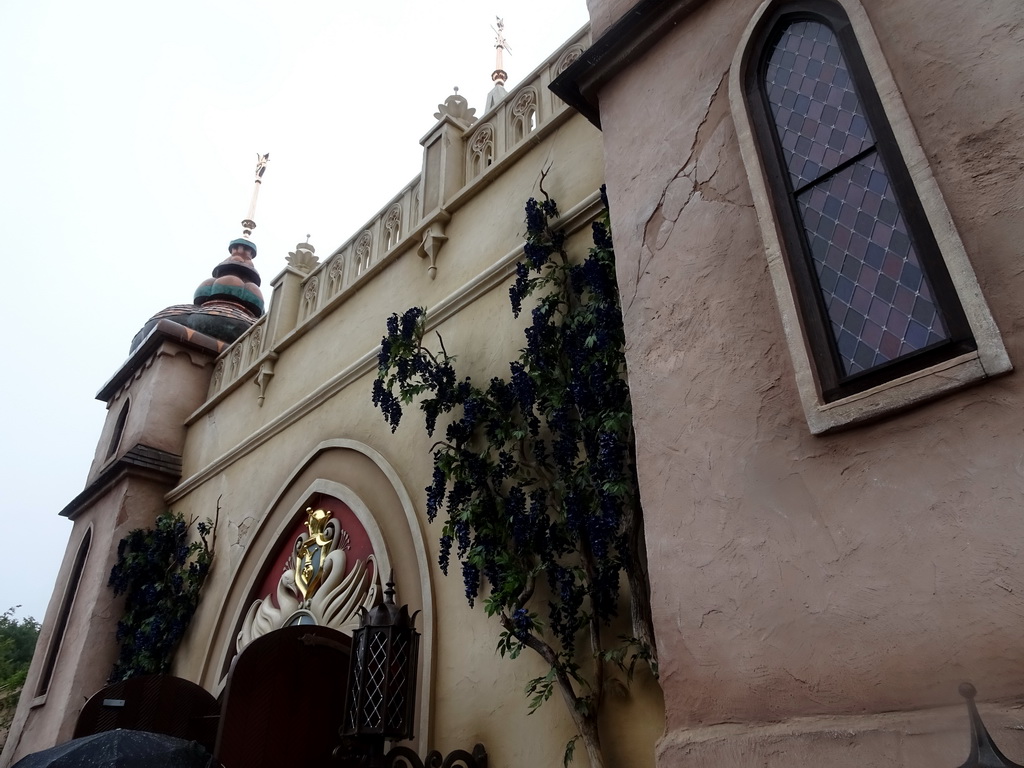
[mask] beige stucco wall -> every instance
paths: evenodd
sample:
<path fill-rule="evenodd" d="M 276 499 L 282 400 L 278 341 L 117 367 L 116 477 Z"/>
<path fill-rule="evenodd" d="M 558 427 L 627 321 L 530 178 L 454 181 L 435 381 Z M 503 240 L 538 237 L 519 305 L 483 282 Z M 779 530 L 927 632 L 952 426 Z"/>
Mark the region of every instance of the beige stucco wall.
<path fill-rule="evenodd" d="M 86 483 L 92 481 L 110 462 L 138 443 L 174 454 L 181 454 L 185 437 L 185 420 L 205 398 L 213 365 L 213 355 L 207 351 L 192 349 L 174 341 L 166 340 L 115 390 L 107 404 L 107 417 L 97 443 L 96 453 Z M 109 452 L 120 412 L 127 402 L 129 410 L 118 445 L 113 454 Z"/>
<path fill-rule="evenodd" d="M 997 379 L 864 427 L 824 437 L 810 436 L 801 410 L 729 107 L 727 77 L 740 36 L 757 7 L 755 0 L 706 2 L 640 60 L 615 77 L 600 93 L 606 171 L 619 269 L 667 719 L 661 765 L 703 765 L 730 757 L 745 765 L 788 765 L 816 758 L 832 765 L 922 765 L 929 756 L 966 754 L 966 718 L 955 709 L 948 743 L 933 726 L 890 721 L 812 721 L 799 718 L 917 710 L 957 700 L 956 683 L 970 678 L 985 698 L 1012 702 L 1023 694 L 1024 661 L 1016 650 L 1022 631 L 1024 572 L 1019 556 L 1024 502 L 1024 395 L 1019 374 Z M 866 2 L 869 15 L 1013 361 L 1019 365 L 1024 351 L 1024 312 L 1019 251 L 1024 231 L 1021 161 L 1024 11 L 1011 1 L 970 4 L 941 0 L 926 7 L 914 2 Z M 730 734 L 710 727 L 723 723 L 789 723 L 783 730 Z M 1002 730 L 997 737 L 1020 759 L 1024 742 Z M 591 1 L 595 18 L 620 4 Z M 786 739 L 806 732 L 804 752 Z"/>
<path fill-rule="evenodd" d="M 428 746 L 445 752 L 483 742 L 494 766 L 557 765 L 574 730 L 558 695 L 538 714 L 528 718 L 525 684 L 547 670 L 529 651 L 515 661 L 500 658 L 495 649 L 500 631 L 478 603 L 474 611 L 466 606 L 459 564 L 453 556 L 451 577 L 442 577 L 437 564 L 440 527 L 426 524 L 424 488 L 431 477 L 430 445 L 417 410 L 409 406 L 402 426 L 394 435 L 370 401 L 375 366 L 358 362 L 374 355 L 389 314 L 415 306 L 447 306 L 455 313 L 437 327 L 449 352 L 458 355 L 458 370 L 480 381 L 508 373 L 507 364 L 525 343 L 521 332 L 527 318 L 512 322 L 507 295 L 514 261 L 507 260 L 493 279 L 480 279 L 523 243 L 523 205 L 529 196 L 538 196 L 542 169 L 549 169 L 544 186 L 566 212 L 587 201 L 595 209 L 602 178 L 599 131 L 575 114 L 552 130 L 540 132 L 521 155 L 453 202 L 434 280 L 414 250 L 403 252 L 331 310 L 318 313 L 281 342 L 262 406 L 257 388 L 247 381 L 189 419 L 181 485 L 167 496 L 173 508 L 187 515 L 212 516 L 220 501 L 217 555 L 190 637 L 180 650 L 174 671 L 217 692 L 240 615 L 249 605 L 248 585 L 255 582 L 265 555 L 276 547 L 275 535 L 291 527 L 287 514 L 302 505 L 306 487 L 323 478 L 349 487 L 376 517 L 395 569 L 400 601 L 428 610 L 421 620 L 430 670 L 429 689 L 420 693 L 430 731 L 420 734 L 420 753 Z M 608 765 L 635 768 L 653 764 L 653 744 L 663 728 L 660 689 L 642 673 L 628 694 L 610 697 L 606 726 Z M 581 219 L 571 247 L 577 251 L 589 244 L 589 219 Z M 355 365 L 351 379 L 325 393 L 325 384 Z M 329 447 L 310 460 L 311 452 L 342 440 L 348 447 Z M 387 471 L 367 459 L 369 453 L 379 453 Z M 582 748 L 577 751 L 576 765 L 587 764 Z M 314 402 L 308 410 L 296 410 L 298 403 Z"/>

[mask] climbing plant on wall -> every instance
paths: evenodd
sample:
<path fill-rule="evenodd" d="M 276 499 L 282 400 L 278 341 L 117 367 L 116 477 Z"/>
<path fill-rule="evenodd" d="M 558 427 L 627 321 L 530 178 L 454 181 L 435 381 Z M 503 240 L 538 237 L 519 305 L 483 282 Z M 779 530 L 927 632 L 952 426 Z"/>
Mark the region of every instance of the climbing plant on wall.
<path fill-rule="evenodd" d="M 109 585 L 117 595 L 125 594 L 124 614 L 117 627 L 119 654 L 108 681 L 113 682 L 140 675 L 169 672 L 174 653 L 198 606 L 201 591 L 213 559 L 215 522 L 192 519 L 186 522 L 180 513 L 166 512 L 157 518 L 153 528 L 132 530 L 118 543 L 117 560 L 110 574 Z M 190 532 L 194 526 L 199 540 L 190 540 Z"/>
<path fill-rule="evenodd" d="M 531 712 L 560 691 L 594 768 L 603 766 L 597 719 L 610 663 L 631 673 L 636 662 L 645 661 L 656 671 L 647 577 L 642 564 L 642 523 L 635 475 L 630 397 L 626 380 L 623 331 L 607 212 L 593 226 L 593 246 L 581 260 L 569 256 L 555 201 L 546 195 L 526 202 L 527 239 L 509 295 L 513 315 L 518 318 L 530 307 L 524 347 L 504 378 L 492 378 L 484 387 L 459 376 L 439 334 L 431 343 L 425 310 L 416 307 L 390 317 L 381 347 L 372 398 L 394 431 L 399 426 L 404 406 L 416 401 L 431 437 L 445 419 L 444 436 L 433 449 L 433 478 L 426 490 L 428 519 L 442 516 L 439 566 L 447 575 L 453 552 L 459 563 L 469 605 L 481 599 L 486 612 L 501 623 L 498 651 L 515 659 L 526 648 L 539 654 L 550 667 L 548 674 L 531 681 L 527 688 Z M 630 594 L 632 637 L 609 641 L 609 624 L 617 610 L 622 575 Z M 571 759 L 576 738 L 566 748 L 566 763 Z"/>

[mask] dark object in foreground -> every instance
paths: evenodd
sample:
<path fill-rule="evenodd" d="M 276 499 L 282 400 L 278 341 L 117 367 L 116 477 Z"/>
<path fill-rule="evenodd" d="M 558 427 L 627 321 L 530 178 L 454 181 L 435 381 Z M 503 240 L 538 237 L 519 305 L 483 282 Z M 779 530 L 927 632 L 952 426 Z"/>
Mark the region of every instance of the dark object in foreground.
<path fill-rule="evenodd" d="M 170 736 L 142 731 L 119 729 L 71 740 L 55 747 L 28 755 L 17 762 L 13 768 L 208 768 L 212 761 L 211 755 L 197 743 Z"/>
<path fill-rule="evenodd" d="M 220 709 L 218 701 L 208 692 L 194 682 L 169 675 L 143 675 L 108 685 L 92 696 L 86 703 L 78 717 L 73 738 L 78 738 L 116 729 L 136 730 L 167 735 L 190 741 L 196 741 L 210 753 L 214 753 Z"/>
<path fill-rule="evenodd" d="M 976 693 L 975 687 L 969 683 L 964 683 L 959 686 L 959 693 L 965 698 L 971 722 L 971 740 L 970 753 L 967 760 L 960 768 L 1024 768 L 1019 764 L 1010 760 L 1004 756 L 993 741 L 982 720 L 974 700 Z"/>
<path fill-rule="evenodd" d="M 421 760 L 417 754 L 409 748 L 400 746 L 392 748 L 386 756 L 384 764 L 385 768 L 432 768 L 438 766 L 442 768 L 487 768 L 488 764 L 486 749 L 480 744 L 476 744 L 472 753 L 461 750 L 455 750 L 446 757 L 442 757 L 441 753 L 435 750 L 428 754 L 425 762 Z"/>

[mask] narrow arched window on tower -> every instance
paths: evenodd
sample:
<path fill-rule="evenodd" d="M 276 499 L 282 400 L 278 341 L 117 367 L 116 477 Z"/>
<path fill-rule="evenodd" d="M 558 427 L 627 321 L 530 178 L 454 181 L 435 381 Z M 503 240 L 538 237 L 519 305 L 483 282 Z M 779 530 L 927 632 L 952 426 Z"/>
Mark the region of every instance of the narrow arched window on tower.
<path fill-rule="evenodd" d="M 37 699 L 46 695 L 53 676 L 56 664 L 65 636 L 70 616 L 79 587 L 91 544 L 92 529 L 88 529 L 79 546 L 70 572 L 68 576 L 58 613 L 49 639 L 41 673 L 34 694 Z"/>
<path fill-rule="evenodd" d="M 845 14 L 833 3 L 786 4 L 766 20 L 747 71 L 746 91 L 797 298 L 825 402 L 837 399 L 976 348 L 971 330 Z"/>
<path fill-rule="evenodd" d="M 126 399 L 117 417 L 108 447 L 106 458 L 109 458 L 115 454 L 119 446 L 125 428 L 130 406 L 130 399 Z"/>

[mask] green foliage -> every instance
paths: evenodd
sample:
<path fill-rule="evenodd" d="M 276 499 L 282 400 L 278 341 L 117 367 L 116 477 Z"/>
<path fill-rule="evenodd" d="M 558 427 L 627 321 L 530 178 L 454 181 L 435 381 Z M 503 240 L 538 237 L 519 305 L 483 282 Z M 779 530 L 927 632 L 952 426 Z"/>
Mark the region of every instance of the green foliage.
<path fill-rule="evenodd" d="M 433 479 L 427 490 L 427 515 L 431 521 L 443 513 L 439 565 L 447 575 L 453 548 L 460 563 L 466 597 L 471 607 L 482 594 L 485 613 L 498 618 L 502 627 L 497 650 L 513 659 L 530 646 L 550 664 L 550 672 L 526 686 L 532 712 L 550 698 L 557 686 L 565 691 L 591 760 L 595 764 L 596 712 L 601 696 L 604 658 L 601 632 L 617 611 L 621 575 L 646 583 L 638 555 L 639 503 L 633 461 L 631 406 L 625 376 L 624 339 L 607 215 L 593 225 L 594 245 L 580 262 L 569 258 L 555 203 L 545 195 L 543 202 L 532 199 L 526 205 L 527 241 L 509 294 L 515 318 L 530 304 L 525 346 L 509 367 L 509 378 L 492 378 L 485 387 L 459 376 L 439 334 L 434 348 L 428 347 L 426 310 L 415 308 L 389 318 L 379 357 L 372 398 L 394 431 L 400 424 L 404 406 L 416 401 L 432 437 L 442 417 L 447 417 L 444 439 L 435 443 Z M 587 633 L 595 667 L 589 683 L 579 667 L 577 647 L 580 633 Z M 654 656 L 649 625 L 637 631 L 635 660 Z M 646 605 L 636 615 L 649 618 L 646 588 L 630 587 L 630 596 Z M 592 692 L 581 696 L 578 685 Z"/>
<path fill-rule="evenodd" d="M 14 691 L 24 683 L 39 634 L 39 624 L 31 617 L 23 618 L 19 620 L 15 618 L 16 605 L 0 614 L 0 692 Z"/>
<path fill-rule="evenodd" d="M 29 668 L 39 634 L 39 624 L 32 617 L 16 619 L 15 612 L 19 605 L 8 609 L 0 615 L 0 747 L 3 743 L 4 732 L 9 728 L 14 716 L 20 693 Z"/>
<path fill-rule="evenodd" d="M 168 512 L 158 517 L 153 529 L 134 529 L 118 544 L 118 558 L 110 574 L 109 584 L 116 595 L 126 594 L 124 614 L 117 627 L 117 639 L 120 645 L 119 655 L 110 677 L 111 682 L 146 674 L 164 673 L 169 670 L 174 653 L 194 614 L 213 556 L 213 546 L 210 538 L 215 526 L 209 519 L 198 523 L 194 518 L 187 523 L 181 514 Z M 189 541 L 189 532 L 195 524 L 199 539 Z"/>

